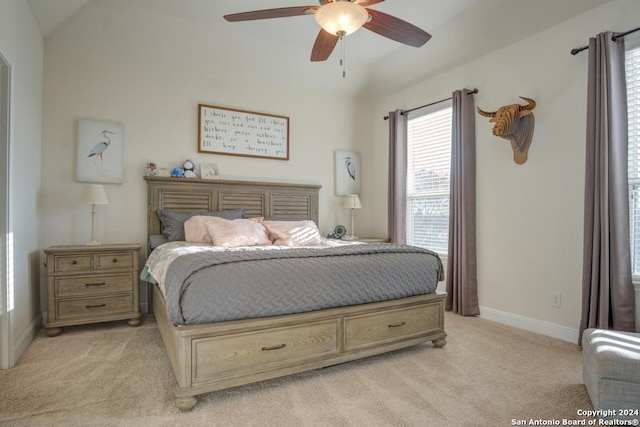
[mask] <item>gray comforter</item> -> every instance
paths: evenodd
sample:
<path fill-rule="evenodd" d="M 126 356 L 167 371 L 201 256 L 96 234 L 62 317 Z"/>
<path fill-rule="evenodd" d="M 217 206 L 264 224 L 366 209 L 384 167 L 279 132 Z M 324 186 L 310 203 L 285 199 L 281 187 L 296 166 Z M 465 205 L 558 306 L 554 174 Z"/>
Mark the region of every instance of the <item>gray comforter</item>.
<path fill-rule="evenodd" d="M 438 281 L 444 279 L 443 266 L 437 254 L 425 249 L 404 245 L 380 244 L 368 244 L 322 249 L 296 248 L 276 251 L 237 251 L 212 255 L 209 251 L 179 256 L 169 265 L 164 283 L 169 317 L 175 324 L 186 325 L 288 314 L 389 300 L 434 292 Z"/>

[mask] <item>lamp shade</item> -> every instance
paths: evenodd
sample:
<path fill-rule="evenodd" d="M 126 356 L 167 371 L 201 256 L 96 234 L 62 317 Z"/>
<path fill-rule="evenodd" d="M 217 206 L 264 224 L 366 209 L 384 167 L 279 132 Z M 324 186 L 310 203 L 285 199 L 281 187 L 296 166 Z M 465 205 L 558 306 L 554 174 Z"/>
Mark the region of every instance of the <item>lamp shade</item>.
<path fill-rule="evenodd" d="M 343 36 L 354 32 L 367 22 L 369 15 L 365 8 L 349 1 L 333 1 L 322 6 L 315 11 L 315 19 L 322 28 L 329 33 L 335 35 L 340 35 L 339 33 L 344 32 Z"/>
<path fill-rule="evenodd" d="M 99 184 L 91 184 L 84 187 L 81 198 L 81 202 L 87 204 L 109 204 L 109 202 L 103 185 Z"/>
<path fill-rule="evenodd" d="M 344 197 L 343 202 L 343 208 L 346 209 L 360 209 L 362 208 L 360 200 L 358 195 L 349 195 Z"/>

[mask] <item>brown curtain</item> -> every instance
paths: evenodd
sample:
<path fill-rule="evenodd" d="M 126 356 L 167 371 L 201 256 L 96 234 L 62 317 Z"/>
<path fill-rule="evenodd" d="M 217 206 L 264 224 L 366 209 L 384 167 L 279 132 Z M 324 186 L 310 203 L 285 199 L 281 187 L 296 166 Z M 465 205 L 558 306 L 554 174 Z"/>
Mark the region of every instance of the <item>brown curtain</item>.
<path fill-rule="evenodd" d="M 449 216 L 449 233 L 446 284 L 447 296 L 445 309 L 466 316 L 480 315 L 477 293 L 476 234 L 476 200 L 475 133 L 475 115 L 474 98 L 468 89 L 453 92 L 451 166 Z"/>
<path fill-rule="evenodd" d="M 388 208 L 388 231 L 391 243 L 406 243 L 406 185 L 407 163 L 407 115 L 403 114 L 402 110 L 397 110 L 389 113 L 389 169 Z"/>
<path fill-rule="evenodd" d="M 579 342 L 581 346 L 582 332 L 588 328 L 597 328 L 635 331 L 634 310 L 634 296 L 631 273 L 627 162 L 628 148 L 627 102 L 624 63 L 624 42 L 622 37 L 612 42 L 613 33 L 607 32 L 590 39 L 589 46 L 586 159 L 582 306 Z"/>

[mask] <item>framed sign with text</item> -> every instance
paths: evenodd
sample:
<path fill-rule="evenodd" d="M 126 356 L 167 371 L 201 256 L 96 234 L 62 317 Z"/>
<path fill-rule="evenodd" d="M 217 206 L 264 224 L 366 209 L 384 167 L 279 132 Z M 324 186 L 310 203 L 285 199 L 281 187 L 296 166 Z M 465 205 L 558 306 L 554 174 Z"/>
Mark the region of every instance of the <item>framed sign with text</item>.
<path fill-rule="evenodd" d="M 289 121 L 288 117 L 200 104 L 199 106 L 198 152 L 205 153 L 253 157 L 281 160 L 289 160 Z"/>

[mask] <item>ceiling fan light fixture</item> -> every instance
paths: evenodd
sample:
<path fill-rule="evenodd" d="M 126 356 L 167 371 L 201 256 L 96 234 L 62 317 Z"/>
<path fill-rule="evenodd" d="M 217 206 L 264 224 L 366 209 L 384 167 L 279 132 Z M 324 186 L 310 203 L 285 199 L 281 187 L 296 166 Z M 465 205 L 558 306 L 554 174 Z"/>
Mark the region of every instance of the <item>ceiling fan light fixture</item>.
<path fill-rule="evenodd" d="M 324 30 L 333 35 L 347 35 L 354 32 L 367 22 L 369 15 L 365 8 L 349 1 L 333 1 L 322 6 L 315 11 L 315 20 Z"/>

